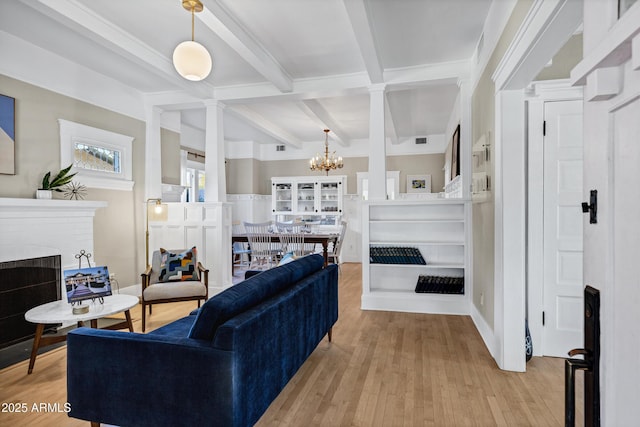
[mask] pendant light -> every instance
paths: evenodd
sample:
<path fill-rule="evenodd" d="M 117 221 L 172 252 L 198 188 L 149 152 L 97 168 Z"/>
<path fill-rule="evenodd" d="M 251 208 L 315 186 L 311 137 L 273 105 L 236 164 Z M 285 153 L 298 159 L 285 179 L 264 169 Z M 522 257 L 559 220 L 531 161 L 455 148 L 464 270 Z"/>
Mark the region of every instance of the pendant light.
<path fill-rule="evenodd" d="M 182 0 L 182 4 L 183 8 L 191 12 L 192 18 L 192 39 L 181 43 L 176 47 L 173 53 L 173 63 L 176 70 L 183 78 L 193 81 L 200 81 L 207 77 L 211 71 L 212 65 L 212 60 L 209 53 L 205 47 L 199 43 L 194 41 L 194 27 L 195 13 L 203 11 L 203 6 L 200 0 Z"/>

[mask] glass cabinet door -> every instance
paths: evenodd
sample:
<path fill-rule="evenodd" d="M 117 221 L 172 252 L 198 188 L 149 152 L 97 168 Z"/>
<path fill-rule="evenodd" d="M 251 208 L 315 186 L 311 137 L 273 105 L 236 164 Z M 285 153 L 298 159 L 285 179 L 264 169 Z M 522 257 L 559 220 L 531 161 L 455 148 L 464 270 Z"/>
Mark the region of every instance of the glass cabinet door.
<path fill-rule="evenodd" d="M 272 208 L 274 212 L 291 212 L 293 208 L 292 187 L 292 183 L 274 183 L 273 186 L 274 195 Z"/>
<path fill-rule="evenodd" d="M 319 188 L 319 208 L 321 213 L 341 213 L 342 209 L 342 206 L 340 182 L 321 182 L 318 184 Z"/>
<path fill-rule="evenodd" d="M 306 182 L 297 182 L 297 213 L 304 215 L 306 213 L 308 214 L 316 212 L 315 203 L 315 187 L 314 182 L 310 181 Z"/>

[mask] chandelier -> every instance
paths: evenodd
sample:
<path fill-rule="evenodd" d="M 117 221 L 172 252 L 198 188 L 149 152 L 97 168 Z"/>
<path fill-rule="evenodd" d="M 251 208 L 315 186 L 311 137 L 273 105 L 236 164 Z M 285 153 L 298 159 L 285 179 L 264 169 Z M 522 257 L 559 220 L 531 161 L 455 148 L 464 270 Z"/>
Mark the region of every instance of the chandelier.
<path fill-rule="evenodd" d="M 176 47 L 173 53 L 173 63 L 176 70 L 183 78 L 193 81 L 198 81 L 202 80 L 208 76 L 212 67 L 212 60 L 210 54 L 204 46 L 199 43 L 194 41 L 194 19 L 195 13 L 203 11 L 203 6 L 200 0 L 182 0 L 182 4 L 183 8 L 191 12 L 192 18 L 192 39 L 181 43 Z"/>
<path fill-rule="evenodd" d="M 309 162 L 311 170 L 325 170 L 327 175 L 330 170 L 341 168 L 343 167 L 343 160 L 341 156 L 335 156 L 335 151 L 329 155 L 328 140 L 328 133 L 331 131 L 328 129 L 324 129 L 325 135 L 325 149 L 324 158 L 320 157 L 320 154 L 316 154 L 316 156 L 311 158 Z"/>

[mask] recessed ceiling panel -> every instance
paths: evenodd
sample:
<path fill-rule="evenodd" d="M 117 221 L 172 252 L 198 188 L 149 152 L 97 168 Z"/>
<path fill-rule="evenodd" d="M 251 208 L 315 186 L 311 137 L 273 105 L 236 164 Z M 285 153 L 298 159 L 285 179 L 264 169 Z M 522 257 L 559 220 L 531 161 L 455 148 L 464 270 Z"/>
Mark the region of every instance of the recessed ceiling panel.
<path fill-rule="evenodd" d="M 260 0 L 222 0 L 220 3 L 230 10 L 293 78 L 303 78 L 352 73 L 364 71 L 364 65 L 347 16 L 342 0 L 286 1 Z"/>
<path fill-rule="evenodd" d="M 381 0 L 366 0 L 373 24 L 379 54 L 384 68 L 396 68 L 470 59 L 482 32 L 483 24 L 488 12 L 491 0 L 403 0 L 396 1 Z"/>
<path fill-rule="evenodd" d="M 352 139 L 367 139 L 369 136 L 369 94 L 359 95 L 325 98 L 317 100 L 327 111 L 331 117 L 337 120 L 342 131 Z"/>
<path fill-rule="evenodd" d="M 180 0 L 138 0 L 125 3 L 111 0 L 94 0 L 85 2 L 86 7 L 103 18 L 117 26 L 165 56 L 168 61 L 172 60 L 173 51 L 180 42 L 191 39 L 191 14 L 182 7 Z M 224 86 L 265 81 L 265 78 L 258 73 L 231 48 L 199 20 L 196 13 L 195 26 L 195 40 L 207 48 L 212 57 L 213 63 L 213 69 L 206 81 L 216 86 Z"/>
<path fill-rule="evenodd" d="M 397 91 L 388 93 L 387 98 L 392 114 L 398 137 L 409 137 L 420 135 L 442 134 L 446 132 L 446 128 L 450 115 L 453 110 L 458 92 L 458 86 L 453 84 L 438 86 L 427 86 L 410 90 Z"/>

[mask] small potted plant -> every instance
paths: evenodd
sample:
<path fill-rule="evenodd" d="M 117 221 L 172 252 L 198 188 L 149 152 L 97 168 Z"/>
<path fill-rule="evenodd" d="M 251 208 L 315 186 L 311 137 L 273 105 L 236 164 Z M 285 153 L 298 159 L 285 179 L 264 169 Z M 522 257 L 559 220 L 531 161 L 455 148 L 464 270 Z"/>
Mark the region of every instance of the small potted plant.
<path fill-rule="evenodd" d="M 70 183 L 72 179 L 76 174 L 76 173 L 69 174 L 72 164 L 65 168 L 60 170 L 55 177 L 51 178 L 51 172 L 48 172 L 44 175 L 41 186 L 36 192 L 36 198 L 41 199 L 51 199 L 53 191 L 59 192 L 63 191 L 62 187 Z"/>

